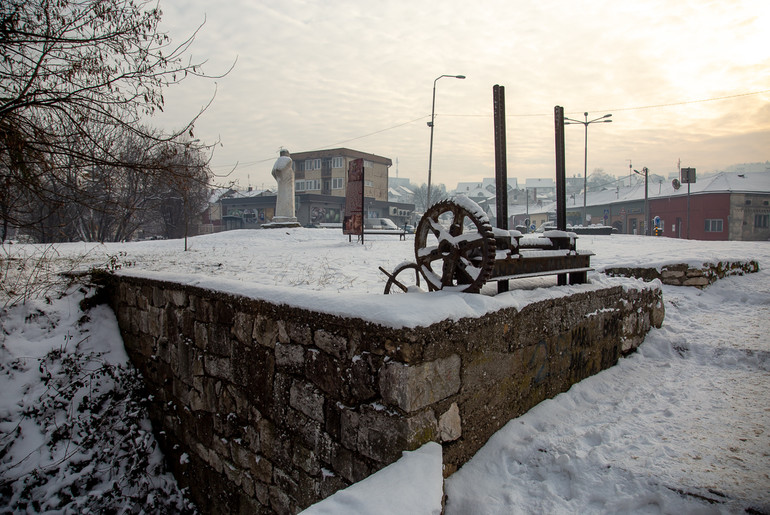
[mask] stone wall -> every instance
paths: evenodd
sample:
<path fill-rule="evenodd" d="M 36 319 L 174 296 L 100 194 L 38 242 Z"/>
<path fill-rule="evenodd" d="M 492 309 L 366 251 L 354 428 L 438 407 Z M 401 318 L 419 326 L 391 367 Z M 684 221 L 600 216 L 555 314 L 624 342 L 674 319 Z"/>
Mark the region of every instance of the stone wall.
<path fill-rule="evenodd" d="M 443 444 L 446 476 L 466 461 L 504 424 L 545 399 L 567 390 L 571 385 L 610 366 L 641 343 L 651 326 L 660 327 L 665 313 L 659 287 L 608 287 L 531 303 L 520 310 L 506 309 L 478 318 L 439 322 L 428 327 L 393 329 L 359 319 L 326 314 L 171 282 L 113 275 L 105 279 L 131 361 L 142 371 L 151 397 L 151 419 L 180 485 L 188 487 L 201 512 L 256 513 L 294 513 L 397 460 L 403 450 L 412 450 L 431 440 Z"/>
<path fill-rule="evenodd" d="M 716 263 L 705 263 L 700 267 L 695 267 L 685 264 L 666 265 L 660 268 L 626 267 L 614 267 L 603 270 L 605 274 L 612 276 L 634 277 L 648 281 L 658 279 L 665 284 L 677 286 L 694 286 L 700 288 L 704 288 L 719 279 L 732 275 L 743 275 L 747 273 L 755 273 L 759 271 L 759 266 L 756 260 L 748 261 L 720 261 Z"/>

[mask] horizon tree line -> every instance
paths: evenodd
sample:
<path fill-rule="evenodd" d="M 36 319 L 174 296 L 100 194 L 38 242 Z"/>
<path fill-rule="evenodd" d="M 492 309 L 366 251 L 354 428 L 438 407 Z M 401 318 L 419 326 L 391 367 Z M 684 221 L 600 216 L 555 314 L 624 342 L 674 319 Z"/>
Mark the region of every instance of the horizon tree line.
<path fill-rule="evenodd" d="M 140 0 L 7 0 L 0 5 L 0 242 L 8 239 L 12 227 L 43 243 L 79 240 L 114 241 L 129 239 L 143 227 L 171 237 L 181 237 L 191 217 L 204 209 L 213 175 L 209 167 L 213 147 L 194 138 L 194 123 L 205 107 L 182 128 L 167 132 L 148 126 L 146 120 L 164 107 L 163 90 L 191 76 L 207 77 L 200 64 L 184 58 L 198 31 L 178 45 L 157 30 L 162 14 L 156 3 Z"/>

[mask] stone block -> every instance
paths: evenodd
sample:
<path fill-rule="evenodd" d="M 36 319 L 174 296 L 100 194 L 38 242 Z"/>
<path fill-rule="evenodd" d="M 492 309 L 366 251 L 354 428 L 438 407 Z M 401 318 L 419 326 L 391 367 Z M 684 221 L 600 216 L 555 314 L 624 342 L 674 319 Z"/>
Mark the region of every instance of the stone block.
<path fill-rule="evenodd" d="M 361 413 L 359 421 L 357 450 L 364 456 L 383 464 L 389 464 L 400 458 L 402 451 L 407 450 L 413 450 L 425 443 L 436 440 L 438 436 L 438 423 L 432 410 L 424 410 L 406 417 L 401 415 L 392 413 L 385 410 L 368 407 Z"/>
<path fill-rule="evenodd" d="M 232 357 L 232 342 L 230 339 L 229 330 L 223 325 L 216 323 L 207 324 L 208 334 L 208 344 L 206 348 L 207 352 L 221 356 L 228 357 Z"/>
<path fill-rule="evenodd" d="M 704 287 L 710 284 L 709 278 L 702 276 L 692 276 L 685 280 L 683 283 L 684 286 L 689 286 Z"/>
<path fill-rule="evenodd" d="M 307 378 L 328 395 L 330 399 L 347 401 L 349 397 L 349 393 L 345 378 L 341 372 L 344 368 L 337 358 L 316 349 L 311 348 L 306 352 L 305 377 Z"/>
<path fill-rule="evenodd" d="M 191 296 L 190 300 L 192 307 L 192 311 L 194 312 L 196 321 L 206 323 L 214 322 L 214 310 L 211 301 L 208 300 L 196 295 L 197 296 Z"/>
<path fill-rule="evenodd" d="M 185 307 L 187 304 L 187 295 L 185 291 L 181 290 L 166 290 L 166 296 L 167 304 L 171 304 L 177 307 Z"/>
<path fill-rule="evenodd" d="M 138 328 L 139 332 L 145 335 L 149 335 L 149 329 L 150 325 L 149 320 L 149 312 L 145 309 L 143 309 L 138 312 Z"/>
<path fill-rule="evenodd" d="M 290 371 L 298 373 L 303 369 L 305 362 L 305 347 L 298 344 L 283 344 L 279 342 L 275 344 L 275 360 L 276 366 L 289 368 Z"/>
<path fill-rule="evenodd" d="M 458 404 L 453 402 L 449 409 L 443 414 L 439 418 L 438 424 L 439 436 L 442 442 L 445 442 L 457 440 L 462 434 L 462 425 Z"/>
<path fill-rule="evenodd" d="M 164 329 L 165 313 L 164 309 L 151 306 L 148 309 L 148 322 L 149 326 L 148 329 L 150 334 L 155 337 L 161 336 L 164 334 L 163 329 Z"/>
<path fill-rule="evenodd" d="M 295 445 L 293 455 L 293 464 L 311 475 L 318 475 L 320 472 L 320 464 L 317 456 L 313 451 L 300 445 Z"/>
<path fill-rule="evenodd" d="M 254 326 L 253 316 L 242 312 L 238 312 L 234 315 L 231 331 L 239 343 L 246 345 L 251 345 Z"/>
<path fill-rule="evenodd" d="M 315 342 L 316 346 L 339 359 L 345 358 L 347 347 L 347 340 L 345 337 L 336 335 L 320 328 L 315 334 Z"/>
<path fill-rule="evenodd" d="M 322 474 L 320 489 L 320 496 L 323 500 L 338 491 L 348 487 L 350 484 L 332 472 Z"/>
<path fill-rule="evenodd" d="M 204 357 L 204 369 L 207 374 L 218 379 L 231 380 L 233 371 L 232 368 L 232 360 L 229 358 L 213 356 L 207 356 Z"/>
<path fill-rule="evenodd" d="M 489 384 L 494 384 L 506 379 L 510 376 L 519 373 L 523 365 L 518 358 L 516 354 L 509 352 L 486 352 L 482 350 L 465 357 L 464 365 L 462 369 L 462 379 L 463 391 L 479 388 L 486 388 Z"/>
<path fill-rule="evenodd" d="M 276 336 L 278 341 L 282 343 L 286 343 L 287 344 L 291 342 L 291 339 L 287 330 L 286 322 L 282 320 L 275 321 L 276 327 Z"/>
<path fill-rule="evenodd" d="M 212 301 L 213 319 L 216 323 L 226 326 L 232 326 L 234 319 L 234 311 L 231 304 L 222 300 L 215 300 L 217 301 Z"/>
<path fill-rule="evenodd" d="M 337 447 L 335 450 L 331 458 L 331 464 L 334 471 L 335 472 L 350 482 L 354 482 L 353 463 L 353 452 L 343 447 Z"/>
<path fill-rule="evenodd" d="M 291 500 L 286 492 L 278 486 L 270 486 L 269 491 L 269 504 L 274 512 L 280 515 L 289 514 L 293 513 Z"/>
<path fill-rule="evenodd" d="M 138 287 L 135 292 L 135 302 L 138 309 L 142 310 L 146 310 L 149 305 L 149 301 L 142 288 Z"/>
<path fill-rule="evenodd" d="M 234 464 L 241 469 L 251 469 L 254 461 L 254 455 L 249 448 L 245 447 L 235 440 L 230 440 L 230 451 Z"/>
<path fill-rule="evenodd" d="M 274 348 L 275 344 L 279 339 L 279 332 L 278 323 L 273 320 L 262 315 L 259 314 L 254 317 L 253 324 L 252 340 L 262 346 L 269 348 Z"/>
<path fill-rule="evenodd" d="M 285 328 L 291 341 L 297 343 L 304 345 L 312 345 L 312 335 L 311 328 L 305 324 L 292 322 L 286 322 Z"/>
<path fill-rule="evenodd" d="M 299 381 L 293 381 L 290 392 L 290 406 L 314 420 L 320 422 L 324 422 L 324 397 L 321 391 L 316 388 L 312 384 Z"/>
<path fill-rule="evenodd" d="M 349 409 L 343 409 L 340 413 L 340 425 L 341 441 L 342 445 L 348 449 L 353 450 L 357 449 L 357 438 L 359 422 L 359 413 Z"/>
<path fill-rule="evenodd" d="M 196 321 L 194 324 L 194 342 L 197 347 L 203 350 L 206 350 L 208 346 L 208 335 L 207 324 Z"/>
<path fill-rule="evenodd" d="M 384 402 L 398 407 L 407 412 L 413 412 L 450 396 L 458 392 L 460 388 L 460 372 L 461 360 L 458 355 L 454 354 L 448 357 L 417 365 L 410 366 L 395 362 L 386 363 L 379 372 L 379 381 L 380 391 Z"/>
<path fill-rule="evenodd" d="M 136 307 L 136 292 L 133 286 L 125 283 L 121 283 L 121 288 L 125 288 L 122 292 L 122 297 L 127 306 L 132 307 Z"/>
<path fill-rule="evenodd" d="M 272 463 L 268 459 L 258 453 L 251 463 L 251 471 L 255 479 L 264 483 L 269 483 L 272 481 L 273 471 Z"/>

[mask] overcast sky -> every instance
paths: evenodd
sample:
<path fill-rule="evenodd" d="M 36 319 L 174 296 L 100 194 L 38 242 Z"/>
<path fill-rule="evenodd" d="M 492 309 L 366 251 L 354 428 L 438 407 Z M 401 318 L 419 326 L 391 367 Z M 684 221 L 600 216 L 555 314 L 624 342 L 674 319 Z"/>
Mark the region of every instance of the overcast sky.
<path fill-rule="evenodd" d="M 204 21 L 191 50 L 193 60 L 208 60 L 204 71 L 218 75 L 238 59 L 230 74 L 217 80 L 192 79 L 165 91 L 166 112 L 152 123 L 170 130 L 192 116 L 216 93 L 214 102 L 196 124 L 195 136 L 208 143 L 221 140 L 211 163 L 216 174 L 236 170 L 221 182 L 236 180 L 241 186 L 276 187 L 270 171 L 281 146 L 292 152 L 345 147 L 392 158 L 391 176 L 407 177 L 419 184 L 427 181 L 432 90 L 435 77 L 445 74 L 465 74 L 468 79 L 441 78 L 437 83 L 432 180 L 453 189 L 459 181 L 472 181 L 494 176 L 493 85 L 505 86 L 508 177 L 555 177 L 553 106 L 564 106 L 567 117 L 594 119 L 611 112 L 613 122 L 588 126 L 588 172 L 600 168 L 613 175 L 628 175 L 630 164 L 665 176 L 677 170 L 677 162 L 705 173 L 738 163 L 770 160 L 770 3 L 766 0 L 590 0 L 487 1 L 447 0 L 304 0 L 256 1 L 160 0 L 165 19 L 161 28 L 179 42 Z M 566 126 L 567 176 L 583 174 L 584 125 Z"/>

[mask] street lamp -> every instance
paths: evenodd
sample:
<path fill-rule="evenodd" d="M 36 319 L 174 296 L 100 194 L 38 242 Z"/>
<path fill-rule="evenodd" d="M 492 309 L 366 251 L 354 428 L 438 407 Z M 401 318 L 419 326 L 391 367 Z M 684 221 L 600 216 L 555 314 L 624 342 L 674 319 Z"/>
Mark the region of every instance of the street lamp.
<path fill-rule="evenodd" d="M 587 186 L 587 132 L 588 126 L 592 123 L 610 123 L 613 121 L 609 119 L 613 114 L 607 114 L 601 117 L 589 121 L 587 117 L 589 113 L 584 112 L 585 122 L 564 117 L 564 124 L 583 124 L 585 128 L 585 135 L 584 142 L 585 140 L 584 161 L 584 186 L 583 219 L 585 223 L 587 214 L 586 212 Z"/>
<path fill-rule="evenodd" d="M 449 77 L 459 79 L 465 79 L 465 75 L 446 75 L 446 74 L 438 77 L 434 80 L 432 102 L 432 108 L 431 121 L 426 124 L 431 128 L 430 141 L 429 164 L 427 188 L 426 211 L 430 206 L 432 160 L 433 140 L 434 128 L 435 108 L 436 88 L 436 84 L 438 80 L 444 77 Z"/>
<path fill-rule="evenodd" d="M 643 167 L 642 171 L 640 172 L 634 169 L 633 172 L 639 175 L 644 175 L 645 179 L 645 191 L 644 212 L 645 220 L 644 218 L 645 235 L 649 235 L 649 222 L 648 199 L 648 181 L 649 171 L 647 167 Z"/>

